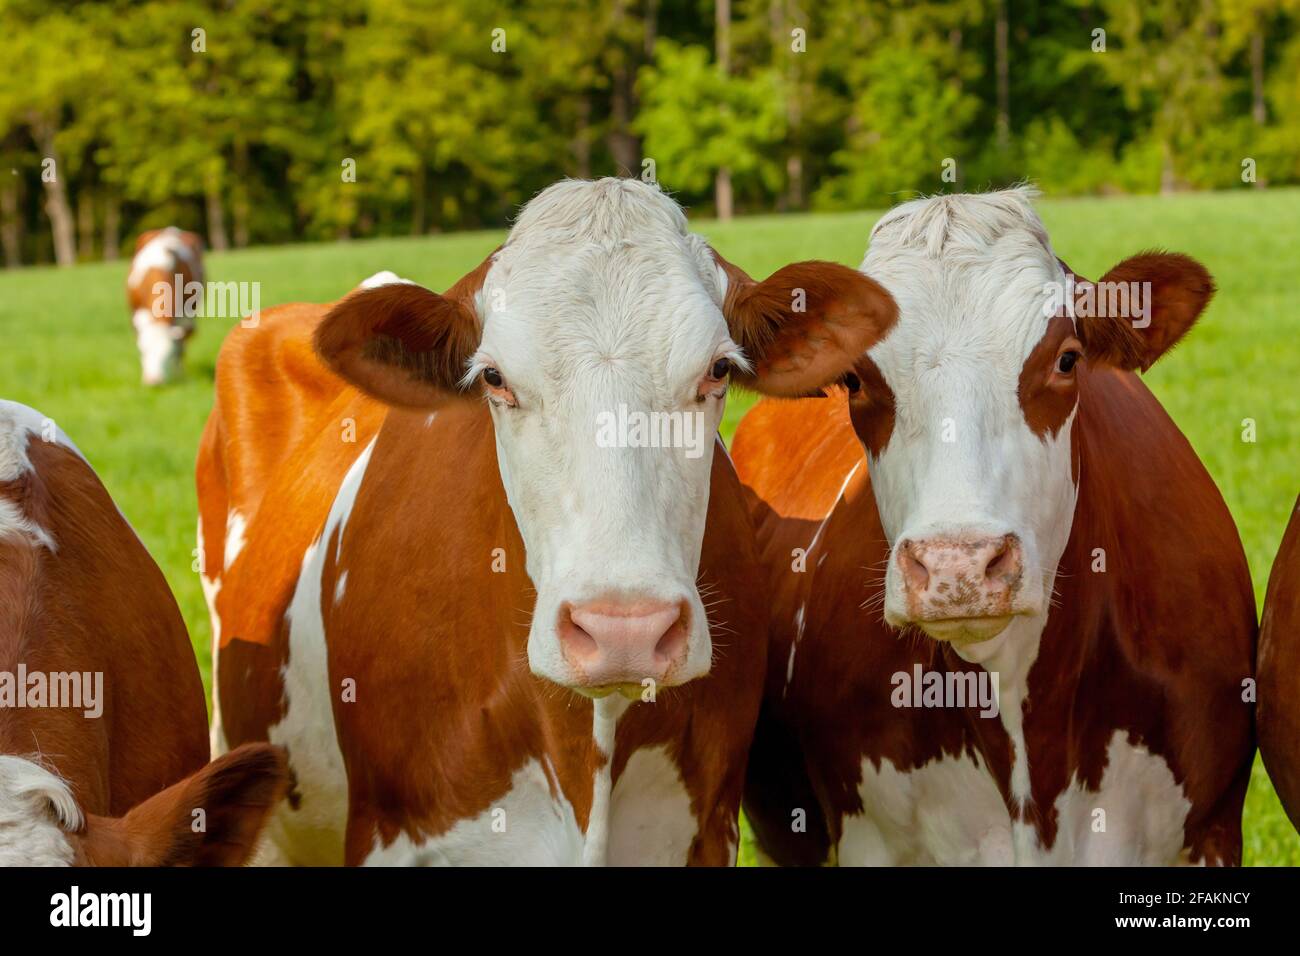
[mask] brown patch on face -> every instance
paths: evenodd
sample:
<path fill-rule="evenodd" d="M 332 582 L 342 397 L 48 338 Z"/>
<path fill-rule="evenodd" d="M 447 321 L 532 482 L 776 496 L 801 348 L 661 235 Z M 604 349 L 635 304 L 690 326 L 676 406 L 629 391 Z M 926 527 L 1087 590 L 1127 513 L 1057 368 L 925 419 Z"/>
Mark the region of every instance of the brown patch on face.
<path fill-rule="evenodd" d="M 1055 437 L 1076 405 L 1078 400 L 1077 377 L 1082 355 L 1078 357 L 1074 370 L 1064 374 L 1059 369 L 1062 353 L 1069 351 L 1082 351 L 1082 347 L 1074 337 L 1074 326 L 1070 319 L 1062 314 L 1050 319 L 1044 334 L 1024 363 L 1018 385 L 1018 397 L 1027 425 L 1039 437 L 1045 440 L 1048 435 Z"/>
<path fill-rule="evenodd" d="M 850 417 L 855 431 L 863 445 L 873 457 L 878 457 L 887 445 L 893 430 L 895 418 L 895 397 L 879 368 L 870 358 L 864 355 L 857 361 L 853 374 L 858 378 L 859 386 L 855 392 L 850 388 L 849 397 Z"/>

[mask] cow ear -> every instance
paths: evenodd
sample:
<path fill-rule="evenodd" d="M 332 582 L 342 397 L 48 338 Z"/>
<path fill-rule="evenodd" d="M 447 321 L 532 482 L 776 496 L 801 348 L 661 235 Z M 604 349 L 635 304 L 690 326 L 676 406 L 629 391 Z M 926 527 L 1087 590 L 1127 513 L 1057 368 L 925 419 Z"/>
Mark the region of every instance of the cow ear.
<path fill-rule="evenodd" d="M 1189 331 L 1214 295 L 1215 287 L 1212 277 L 1201 263 L 1183 254 L 1147 252 L 1126 259 L 1108 271 L 1093 292 L 1092 310 L 1082 310 L 1076 323 L 1085 353 L 1092 363 L 1130 370 L 1147 370 Z M 1108 303 L 1128 301 L 1128 315 L 1100 315 L 1097 305 L 1104 301 Z M 1079 286 L 1075 297 L 1087 294 L 1086 286 Z"/>
<path fill-rule="evenodd" d="M 315 347 L 322 360 L 341 377 L 381 401 L 391 405 L 414 408 L 432 407 L 457 394 L 468 362 L 480 342 L 479 322 L 472 306 L 463 300 L 446 297 L 414 284 L 395 283 L 354 292 L 332 308 L 315 332 Z"/>
<path fill-rule="evenodd" d="M 247 744 L 219 758 L 192 775 L 141 803 L 121 818 L 89 817 L 79 845 L 78 862 L 96 866 L 237 866 L 246 863 L 257 847 L 257 842 L 270 813 L 287 789 L 289 775 L 283 751 L 268 744 Z"/>
<path fill-rule="evenodd" d="M 859 357 L 885 335 L 897 320 L 897 306 L 883 286 L 854 269 L 826 261 L 808 261 L 789 264 L 759 283 L 714 252 L 716 263 L 726 282 L 723 310 L 732 338 L 743 348 L 752 370 L 732 372 L 735 380 L 766 394 L 788 397 L 815 395 L 850 371 Z"/>

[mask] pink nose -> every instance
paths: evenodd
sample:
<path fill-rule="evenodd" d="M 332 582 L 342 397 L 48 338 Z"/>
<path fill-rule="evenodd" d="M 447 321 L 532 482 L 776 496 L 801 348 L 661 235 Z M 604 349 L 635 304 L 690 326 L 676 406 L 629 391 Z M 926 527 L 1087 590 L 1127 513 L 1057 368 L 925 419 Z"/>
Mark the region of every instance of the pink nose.
<path fill-rule="evenodd" d="M 637 601 L 633 602 L 603 600 L 565 607 L 561 610 L 558 628 L 563 655 L 579 677 L 578 686 L 603 687 L 621 684 L 639 684 L 647 678 L 661 684 L 686 661 L 688 613 L 684 602 Z"/>
<path fill-rule="evenodd" d="M 935 537 L 900 541 L 896 558 L 902 577 L 909 614 L 916 621 L 1005 616 L 1013 613 L 1013 604 L 1023 578 L 1023 554 L 1019 538 L 1014 533 L 996 537 Z"/>

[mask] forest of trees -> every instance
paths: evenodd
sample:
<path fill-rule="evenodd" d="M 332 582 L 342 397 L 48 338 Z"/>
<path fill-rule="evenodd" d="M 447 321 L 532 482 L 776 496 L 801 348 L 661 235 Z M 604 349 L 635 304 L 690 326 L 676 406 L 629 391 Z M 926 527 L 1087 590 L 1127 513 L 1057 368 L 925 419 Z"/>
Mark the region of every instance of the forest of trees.
<path fill-rule="evenodd" d="M 0 0 L 0 246 L 6 265 L 115 258 L 139 230 L 169 223 L 200 231 L 214 249 L 283 241 L 424 233 L 504 224 L 518 203 L 562 176 L 651 175 L 690 207 L 705 214 L 880 207 L 915 194 L 1033 180 L 1052 195 L 1256 187 L 1300 182 L 1300 0 L 296 0 Z"/>

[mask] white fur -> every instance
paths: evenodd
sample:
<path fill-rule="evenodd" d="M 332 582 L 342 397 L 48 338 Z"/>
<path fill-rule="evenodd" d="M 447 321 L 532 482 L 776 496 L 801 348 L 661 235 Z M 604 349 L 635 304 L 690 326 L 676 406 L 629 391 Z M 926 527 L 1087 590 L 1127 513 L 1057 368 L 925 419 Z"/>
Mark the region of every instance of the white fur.
<path fill-rule="evenodd" d="M 7 482 L 14 481 L 33 470 L 33 466 L 28 455 L 28 447 L 31 440 L 49 440 L 61 445 L 84 459 L 80 451 L 60 428 L 36 410 L 16 402 L 0 400 L 0 481 Z M 52 551 L 56 549 L 56 544 L 48 530 L 33 523 L 14 502 L 0 496 L 0 537 L 14 535 L 23 537 Z"/>
<path fill-rule="evenodd" d="M 209 613 L 211 625 L 211 653 L 210 666 L 211 688 L 210 753 L 213 760 L 228 751 L 221 711 L 218 679 L 219 675 L 219 655 L 221 632 L 221 622 L 216 603 L 222 584 L 219 570 L 210 575 L 207 568 L 201 565 L 200 584 Z M 204 560 L 206 555 L 203 523 L 201 513 L 197 521 L 196 534 L 197 553 Z"/>
<path fill-rule="evenodd" d="M 244 546 L 247 522 L 243 515 L 231 508 L 227 518 L 223 558 L 224 570 L 229 570 L 241 552 Z"/>
<path fill-rule="evenodd" d="M 527 570 L 538 592 L 527 649 L 533 673 L 563 684 L 577 678 L 561 651 L 555 626 L 561 605 L 618 596 L 688 603 L 691 622 L 686 666 L 675 676 L 678 683 L 708 672 L 712 652 L 706 617 L 695 585 L 708 500 L 712 450 L 692 459 L 683 448 L 599 448 L 596 439 L 599 416 L 623 405 L 641 411 L 702 413 L 704 434 L 714 434 L 723 414 L 722 398 L 695 401 L 698 384 L 720 356 L 744 361 L 719 311 L 726 285 L 704 241 L 689 233 L 680 207 L 656 188 L 634 180 L 567 181 L 546 189 L 523 209 L 503 248 L 497 253 L 476 301 L 484 332 L 470 375 L 490 366 L 500 370 L 519 407 L 492 406 L 499 466 L 508 499 L 526 546 Z"/>
<path fill-rule="evenodd" d="M 632 754 L 614 787 L 611 805 L 611 833 L 607 862 L 617 866 L 682 866 L 687 863 L 690 849 L 698 830 L 698 822 L 679 769 L 664 746 L 639 749 Z"/>
<path fill-rule="evenodd" d="M 66 833 L 79 831 L 84 823 L 82 813 L 68 785 L 55 774 L 30 759 L 0 754 L 0 867 L 25 866 L 70 866 L 74 860 L 74 850 Z"/>
<path fill-rule="evenodd" d="M 183 260 L 190 265 L 196 281 L 203 281 L 203 276 L 198 273 L 199 263 L 192 249 L 181 237 L 181 231 L 175 227 L 167 227 L 161 231 L 140 249 L 133 258 L 128 279 L 128 285 L 136 285 L 143 280 L 147 272 L 154 269 L 163 270 L 170 275 L 175 271 L 178 259 Z"/>
<path fill-rule="evenodd" d="M 1012 819 L 990 774 L 977 756 L 946 756 L 911 771 L 900 771 L 887 760 L 878 767 L 864 757 L 859 791 L 864 807 L 863 813 L 846 817 L 836 853 L 840 865 L 1173 865 L 1186 862 L 1183 827 L 1191 805 L 1165 761 L 1142 746 L 1130 744 L 1124 731 L 1116 731 L 1108 743 L 1106 768 L 1098 791 L 1087 790 L 1076 777 L 1054 803 L 1059 831 L 1050 850 L 1043 846 L 1033 826 Z"/>
<path fill-rule="evenodd" d="M 359 284 L 359 288 L 364 289 L 369 289 L 391 284 L 413 284 L 410 280 L 402 278 L 390 271 L 384 270 L 373 275 L 365 279 Z"/>
<path fill-rule="evenodd" d="M 321 609 L 321 586 L 326 554 L 325 546 L 337 529 L 341 548 L 346 525 L 367 470 L 375 443 L 373 438 L 349 469 L 340 486 L 319 537 L 305 552 L 300 575 L 287 613 L 289 625 L 289 661 L 283 672 L 286 710 L 282 720 L 267 730 L 270 742 L 286 747 L 301 800 L 297 808 L 281 800 L 268 827 L 268 842 L 278 853 L 260 855 L 258 862 L 286 862 L 305 865 L 341 865 L 348 814 L 347 777 L 337 739 L 332 702 L 335 689 L 330 680 L 326 638 Z"/>
<path fill-rule="evenodd" d="M 954 195 L 910 202 L 891 210 L 875 227 L 862 269 L 890 290 L 900 308 L 897 326 L 869 352 L 895 396 L 895 423 L 888 445 L 869 463 L 881 520 L 891 543 L 937 535 L 1020 536 L 1026 573 L 1018 599 L 1019 611 L 1037 615 L 1045 614 L 1058 561 L 1068 538 L 1076 496 L 1070 461 L 1072 418 L 1054 435 L 1041 439 L 1028 427 L 1017 395 L 1024 362 L 1047 329 L 1050 288 L 1063 278 L 1043 225 L 1031 206 L 1032 190 L 1016 189 L 980 195 Z M 907 620 L 903 583 L 892 554 L 885 580 L 885 618 L 895 625 Z M 955 441 L 942 441 L 949 421 Z"/>
<path fill-rule="evenodd" d="M 577 866 L 583 861 L 583 837 L 570 803 L 563 797 L 550 765 L 533 757 L 513 774 L 509 791 L 475 818 L 461 820 L 443 834 L 417 843 L 404 833 L 386 847 L 377 838 L 373 849 L 363 864 L 369 866 Z"/>

